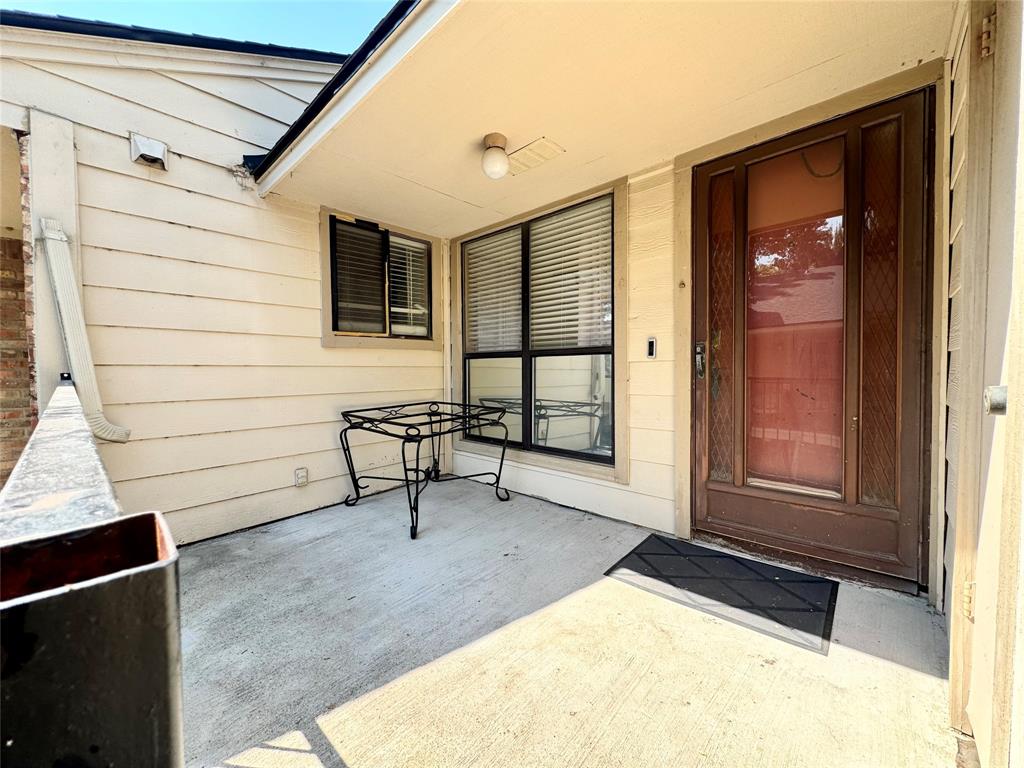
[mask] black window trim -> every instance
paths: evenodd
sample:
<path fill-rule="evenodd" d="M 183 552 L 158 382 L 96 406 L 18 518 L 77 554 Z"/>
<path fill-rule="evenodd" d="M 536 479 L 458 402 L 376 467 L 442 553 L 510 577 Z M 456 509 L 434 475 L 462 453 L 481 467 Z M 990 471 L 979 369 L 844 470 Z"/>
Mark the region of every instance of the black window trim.
<path fill-rule="evenodd" d="M 520 441 L 509 440 L 508 445 L 531 453 L 547 454 L 592 463 L 615 466 L 616 460 L 616 425 L 615 280 L 616 239 L 615 234 L 615 191 L 611 190 L 569 205 L 555 209 L 518 223 L 476 236 L 460 243 L 460 264 L 462 291 L 462 316 L 463 338 L 466 337 L 466 303 L 465 299 L 466 273 L 465 248 L 471 243 L 519 228 L 521 233 L 521 347 L 517 350 L 470 352 L 462 351 L 462 380 L 463 400 L 469 403 L 470 373 L 470 361 L 476 359 L 519 358 L 522 362 L 522 420 Z M 545 219 L 591 203 L 606 197 L 611 203 L 610 239 L 611 301 L 612 313 L 609 345 L 535 350 L 530 349 L 529 279 L 530 275 L 529 263 L 530 253 L 529 238 L 530 226 Z M 611 358 L 611 424 L 612 448 L 609 456 L 596 455 L 573 450 L 535 444 L 533 440 L 534 360 L 540 357 L 568 356 L 607 355 Z M 466 432 L 463 438 L 475 442 L 501 445 L 501 439 Z M 528 401 L 530 405 L 528 417 L 526 405 Z"/>
<path fill-rule="evenodd" d="M 428 313 L 426 335 L 400 334 L 391 333 L 390 286 L 391 231 L 374 222 L 360 219 L 352 220 L 333 214 L 328 214 L 328 221 L 331 312 L 331 330 L 334 335 L 344 337 L 412 340 L 417 341 L 433 341 L 434 334 L 433 279 L 433 247 L 429 240 L 397 231 L 395 235 L 402 239 L 423 244 L 426 248 L 426 280 Z M 382 303 L 386 331 L 382 333 L 351 331 L 340 330 L 338 322 L 338 300 L 337 293 L 338 267 L 336 251 L 337 227 L 338 223 L 380 233 L 382 237 L 383 260 Z"/>

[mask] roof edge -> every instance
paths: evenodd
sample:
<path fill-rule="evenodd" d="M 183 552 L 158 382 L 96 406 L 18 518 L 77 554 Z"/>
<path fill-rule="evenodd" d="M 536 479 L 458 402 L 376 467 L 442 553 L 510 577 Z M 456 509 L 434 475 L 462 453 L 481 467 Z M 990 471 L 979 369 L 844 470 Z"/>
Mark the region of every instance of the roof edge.
<path fill-rule="evenodd" d="M 326 84 L 253 170 L 253 175 L 258 182 L 328 106 L 337 94 L 361 69 L 371 56 L 397 29 L 420 3 L 421 0 L 398 0 L 385 16 L 374 28 L 363 42 L 347 58 L 339 70 Z"/>
<path fill-rule="evenodd" d="M 96 21 L 13 10 L 0 10 L 0 25 L 21 28 L 124 40 L 266 56 L 322 63 L 343 64 L 349 59 L 349 55 L 308 49 L 190 34 L 100 21 Z"/>

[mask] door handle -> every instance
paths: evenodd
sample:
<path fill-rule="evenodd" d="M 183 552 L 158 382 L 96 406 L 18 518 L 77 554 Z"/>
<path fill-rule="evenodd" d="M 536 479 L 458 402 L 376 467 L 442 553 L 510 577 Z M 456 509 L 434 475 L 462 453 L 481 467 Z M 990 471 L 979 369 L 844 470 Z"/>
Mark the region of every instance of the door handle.
<path fill-rule="evenodd" d="M 698 379 L 705 379 L 706 359 L 706 348 L 704 342 L 698 342 L 695 346 L 694 360 L 696 375 Z"/>

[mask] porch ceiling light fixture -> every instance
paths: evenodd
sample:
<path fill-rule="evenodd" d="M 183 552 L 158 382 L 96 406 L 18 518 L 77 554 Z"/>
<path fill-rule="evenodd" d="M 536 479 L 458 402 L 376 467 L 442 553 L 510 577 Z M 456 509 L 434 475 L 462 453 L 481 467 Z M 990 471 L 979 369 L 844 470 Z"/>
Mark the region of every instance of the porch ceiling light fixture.
<path fill-rule="evenodd" d="M 509 159 L 506 153 L 507 139 L 502 133 L 489 133 L 484 138 L 484 144 L 485 148 L 482 157 L 482 169 L 485 175 L 492 179 L 501 179 L 506 175 L 509 169 Z"/>

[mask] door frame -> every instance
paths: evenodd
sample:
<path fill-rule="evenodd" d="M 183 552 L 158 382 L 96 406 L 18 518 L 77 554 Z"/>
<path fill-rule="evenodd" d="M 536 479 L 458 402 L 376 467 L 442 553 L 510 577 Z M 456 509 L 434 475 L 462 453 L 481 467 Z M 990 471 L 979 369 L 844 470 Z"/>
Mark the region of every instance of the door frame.
<path fill-rule="evenodd" d="M 728 482 L 708 480 L 698 494 L 709 461 L 708 426 L 699 419 L 707 407 L 708 377 L 700 387 L 694 378 L 693 437 L 694 523 L 704 534 L 726 536 L 833 563 L 837 562 L 907 580 L 907 590 L 926 579 L 927 517 L 922 497 L 927 484 L 923 430 L 927 406 L 927 286 L 929 145 L 926 128 L 932 95 L 927 88 L 870 106 L 702 164 L 695 171 L 694 232 L 694 337 L 710 344 L 709 329 L 697 310 L 710 308 L 708 242 L 705 223 L 709 214 L 707 192 L 699 187 L 726 172 L 738 183 L 735 193 L 733 312 L 735 329 L 733 423 L 734 478 Z M 746 374 L 745 296 L 741 277 L 747 270 L 746 188 L 744 168 L 843 136 L 845 173 L 846 259 L 844 271 L 843 437 L 841 496 L 821 499 L 817 494 L 753 487 L 740 476 L 747 459 L 748 400 L 750 395 Z M 900 253 L 901 257 L 897 320 L 899 387 L 895 415 L 897 426 L 893 507 L 861 501 L 864 426 L 862 409 L 865 343 L 862 327 L 861 228 L 859 210 L 862 197 L 861 130 L 892 120 L 897 114 L 901 123 Z M 790 521 L 779 528 L 766 527 L 756 519 Z M 825 532 L 836 525 L 837 540 L 829 544 Z M 709 515 L 713 496 L 719 513 Z M 758 509 L 751 519 L 739 519 Z"/>
<path fill-rule="evenodd" d="M 936 86 L 934 120 L 928 127 L 941 137 L 945 130 L 945 113 L 941 105 L 948 103 L 948 63 L 940 57 L 850 92 L 811 105 L 761 125 L 747 129 L 675 157 L 674 166 L 674 257 L 674 283 L 677 289 L 674 310 L 675 379 L 680 396 L 675 398 L 676 534 L 683 539 L 692 539 L 695 485 L 692 461 L 693 403 L 692 369 L 693 329 L 693 211 L 692 180 L 694 167 L 706 162 L 928 86 Z M 928 298 L 932 299 L 930 339 L 935 352 L 930 374 L 931 423 L 924 423 L 926 449 L 930 454 L 930 476 L 936 476 L 936 463 L 943 461 L 945 436 L 935 412 L 944 388 L 947 365 L 938 345 L 946 324 L 944 301 L 934 301 L 946 291 L 944 262 L 949 256 L 939 238 L 933 237 L 930 249 Z M 942 523 L 943 490 L 931 482 L 932 492 L 927 502 L 930 537 L 927 564 L 929 579 L 929 602 L 942 610 L 944 531 Z M 933 209 L 930 221 L 932 232 L 942 232 L 946 214 L 944 202 L 948 199 L 948 156 L 943 141 L 934 142 L 931 171 L 933 183 L 926 196 Z"/>

